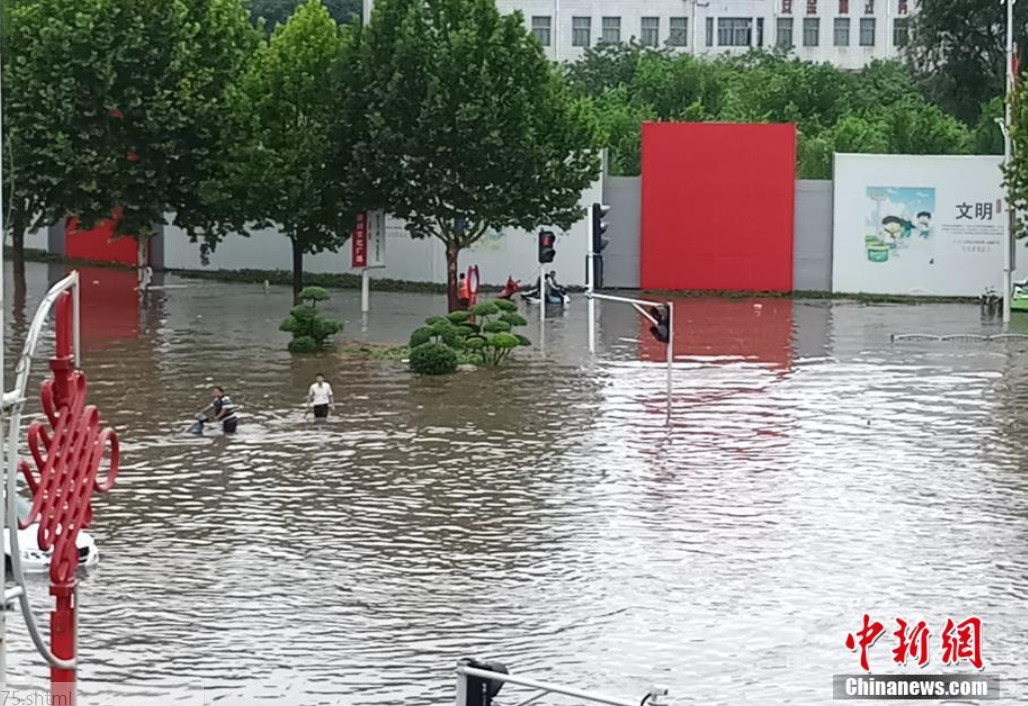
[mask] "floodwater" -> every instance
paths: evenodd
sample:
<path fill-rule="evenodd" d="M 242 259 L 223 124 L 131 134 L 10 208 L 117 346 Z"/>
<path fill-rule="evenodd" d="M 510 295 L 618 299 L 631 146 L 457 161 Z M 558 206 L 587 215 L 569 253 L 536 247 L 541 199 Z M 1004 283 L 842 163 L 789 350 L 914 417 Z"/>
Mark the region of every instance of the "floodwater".
<path fill-rule="evenodd" d="M 667 684 L 678 703 L 710 706 L 827 704 L 834 675 L 860 672 L 858 656 L 843 645 L 866 613 L 885 624 L 886 634 L 869 652 L 872 671 L 894 672 L 895 619 L 926 620 L 933 634 L 928 674 L 971 670 L 941 665 L 945 619 L 982 618 L 985 673 L 1004 679 L 1002 704 L 1024 703 L 1028 690 L 1025 602 L 1028 580 L 1028 344 L 890 343 L 890 333 L 997 333 L 972 305 L 866 306 L 852 302 L 689 300 L 678 305 L 672 424 L 666 427 L 664 355 L 626 305 L 602 304 L 597 359 L 588 357 L 584 300 L 547 322 L 546 355 L 527 350 L 508 368 L 430 379 L 414 379 L 400 363 L 289 357 L 277 325 L 291 304 L 286 289 L 165 278 L 140 306 L 127 273 L 92 269 L 84 273 L 84 344 L 91 399 L 121 435 L 124 464 L 114 492 L 94 503 L 101 564 L 81 585 L 81 678 L 86 682 L 203 682 L 209 704 L 452 704 L 453 665 L 461 657 L 497 658 L 519 673 L 638 701 L 652 683 Z M 363 327 L 355 292 L 337 292 L 327 308 L 346 319 L 345 338 L 401 343 L 419 320 L 442 309 L 440 296 L 373 293 L 373 313 Z M 183 433 L 215 383 L 224 385 L 243 411 L 236 438 L 196 438 Z M 322 370 L 338 394 L 336 416 L 323 426 L 304 422 L 302 404 L 306 385 Z M 18 617 L 11 617 L 9 674 L 43 681 L 47 674 Z M 30 265 L 27 315 L 62 267 Z M 9 322 L 8 335 L 19 342 L 26 323 L 23 315 Z M 44 583 L 31 587 L 39 610 L 49 603 Z M 535 310 L 527 335 L 538 338 Z"/>

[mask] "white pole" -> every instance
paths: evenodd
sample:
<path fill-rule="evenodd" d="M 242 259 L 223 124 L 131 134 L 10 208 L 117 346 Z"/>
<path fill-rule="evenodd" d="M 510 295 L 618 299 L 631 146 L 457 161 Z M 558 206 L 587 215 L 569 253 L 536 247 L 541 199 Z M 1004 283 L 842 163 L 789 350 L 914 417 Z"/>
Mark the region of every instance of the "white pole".
<path fill-rule="evenodd" d="M 365 267 L 362 269 L 361 278 L 361 310 L 362 314 L 367 314 L 370 309 L 370 284 L 369 269 Z"/>
<path fill-rule="evenodd" d="M 674 302 L 668 302 L 668 334 L 667 355 L 666 406 L 666 425 L 671 426 L 672 400 L 672 379 L 674 352 Z"/>
<path fill-rule="evenodd" d="M 1013 9 L 1015 0 L 1007 0 L 1006 51 L 1005 55 L 1006 69 L 1005 146 L 1005 164 L 1009 167 L 1013 154 L 1013 148 L 1010 136 L 1012 125 L 1012 107 L 1013 89 L 1015 78 L 1013 74 L 1013 36 L 1014 24 Z M 1014 241 L 1014 213 L 1008 200 L 1008 221 L 1007 236 L 1004 240 L 1003 257 L 1004 266 L 1002 295 L 1004 324 L 1009 324 L 1011 320 L 1010 298 L 1012 294 L 1012 255 L 1011 251 Z"/>
<path fill-rule="evenodd" d="M 595 301 L 593 297 L 594 291 L 595 263 L 595 259 L 593 251 L 593 244 L 592 229 L 594 225 L 592 219 L 596 217 L 590 208 L 589 231 L 587 241 L 587 291 L 588 327 L 589 349 L 590 354 L 595 354 L 596 348 L 595 338 L 596 334 L 595 309 Z"/>
<path fill-rule="evenodd" d="M 539 315 L 540 333 L 540 349 L 545 355 L 545 328 L 546 306 L 546 285 L 544 273 L 545 269 L 545 265 L 540 263 L 539 272 L 539 290 L 538 292 L 540 317 Z"/>

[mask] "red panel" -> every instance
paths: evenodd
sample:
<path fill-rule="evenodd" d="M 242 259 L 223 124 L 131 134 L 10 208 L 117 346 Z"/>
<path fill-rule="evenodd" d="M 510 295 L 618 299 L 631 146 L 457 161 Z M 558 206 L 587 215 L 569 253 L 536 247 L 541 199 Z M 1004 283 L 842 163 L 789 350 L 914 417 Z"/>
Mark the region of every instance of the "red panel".
<path fill-rule="evenodd" d="M 114 220 L 103 221 L 90 231 L 78 230 L 76 219 L 69 219 L 66 226 L 65 255 L 68 259 L 98 262 L 111 262 L 134 266 L 137 258 L 137 247 L 135 239 L 131 237 L 113 238 Z"/>
<path fill-rule="evenodd" d="M 643 126 L 642 191 L 641 285 L 644 289 L 728 291 L 791 291 L 793 286 L 793 248 L 796 136 L 794 125 L 648 123 Z"/>
<path fill-rule="evenodd" d="M 792 360 L 793 326 L 793 302 L 788 299 L 754 299 L 738 300 L 718 298 L 683 299 L 674 302 L 674 355 L 725 358 L 743 358 L 750 362 L 764 363 L 780 371 L 789 370 Z M 641 359 L 657 362 L 666 361 L 666 346 L 653 338 L 649 331 L 651 325 L 647 319 L 640 317 L 641 325 L 639 334 Z"/>

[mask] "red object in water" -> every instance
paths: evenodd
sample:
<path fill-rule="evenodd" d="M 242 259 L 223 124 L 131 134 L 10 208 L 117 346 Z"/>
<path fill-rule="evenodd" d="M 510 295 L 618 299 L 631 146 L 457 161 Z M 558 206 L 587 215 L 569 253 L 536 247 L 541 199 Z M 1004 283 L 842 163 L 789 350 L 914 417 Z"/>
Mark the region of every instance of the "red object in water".
<path fill-rule="evenodd" d="M 508 281 L 503 289 L 498 296 L 499 299 L 511 299 L 515 293 L 517 293 L 520 289 L 520 282 L 515 280 L 509 276 Z"/>
<path fill-rule="evenodd" d="M 117 434 L 111 428 L 101 428 L 98 408 L 86 404 L 87 381 L 84 374 L 74 368 L 72 349 L 72 331 L 73 301 L 70 293 L 64 292 L 56 304 L 56 353 L 49 365 L 54 376 L 43 383 L 41 391 L 42 408 L 49 423 L 35 422 L 28 428 L 28 444 L 36 472 L 27 461 L 20 461 L 19 468 L 32 494 L 31 510 L 20 526 L 23 530 L 38 521 L 38 545 L 44 551 L 52 550 L 50 569 L 50 592 L 57 604 L 51 615 L 51 639 L 54 656 L 66 660 L 74 659 L 76 650 L 75 615 L 76 570 L 79 564 L 77 536 L 92 520 L 91 496 L 95 492 L 107 492 L 113 487 L 119 464 L 119 444 Z M 51 667 L 52 693 L 61 695 L 62 703 L 72 704 L 76 671 Z M 106 477 L 101 481 L 97 475 L 106 455 L 109 462 Z"/>
<path fill-rule="evenodd" d="M 645 123 L 642 134 L 641 288 L 667 290 L 791 291 L 793 287 L 793 254 L 796 130 L 794 125 Z"/>

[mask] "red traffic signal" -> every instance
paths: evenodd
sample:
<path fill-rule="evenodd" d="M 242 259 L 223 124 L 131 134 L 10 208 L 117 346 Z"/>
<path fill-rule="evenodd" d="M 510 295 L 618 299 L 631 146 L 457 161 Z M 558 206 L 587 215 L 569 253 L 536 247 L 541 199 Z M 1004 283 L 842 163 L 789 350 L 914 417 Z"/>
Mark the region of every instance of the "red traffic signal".
<path fill-rule="evenodd" d="M 555 257 L 555 234 L 550 231 L 540 231 L 538 238 L 538 263 L 543 264 L 552 263 Z"/>

